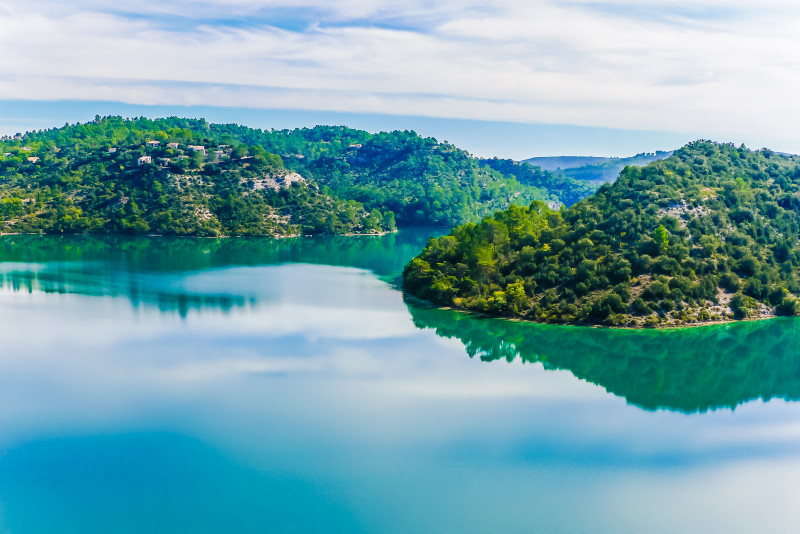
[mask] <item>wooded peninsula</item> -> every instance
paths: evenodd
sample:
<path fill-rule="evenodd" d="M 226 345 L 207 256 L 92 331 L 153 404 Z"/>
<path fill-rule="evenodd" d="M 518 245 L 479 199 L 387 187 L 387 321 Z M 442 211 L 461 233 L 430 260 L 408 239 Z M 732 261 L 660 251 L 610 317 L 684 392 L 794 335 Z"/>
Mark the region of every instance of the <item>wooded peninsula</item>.
<path fill-rule="evenodd" d="M 408 264 L 404 272 L 404 287 L 408 293 L 448 307 L 545 323 L 622 326 L 679 326 L 740 319 L 798 314 L 800 251 L 800 157 L 698 140 L 678 150 L 670 157 L 643 167 L 627 167 L 613 184 L 605 184 L 595 194 L 566 209 L 552 210 L 539 201 L 526 207 L 512 206 L 478 222 L 459 225 L 449 235 L 430 240 L 423 252 Z"/>

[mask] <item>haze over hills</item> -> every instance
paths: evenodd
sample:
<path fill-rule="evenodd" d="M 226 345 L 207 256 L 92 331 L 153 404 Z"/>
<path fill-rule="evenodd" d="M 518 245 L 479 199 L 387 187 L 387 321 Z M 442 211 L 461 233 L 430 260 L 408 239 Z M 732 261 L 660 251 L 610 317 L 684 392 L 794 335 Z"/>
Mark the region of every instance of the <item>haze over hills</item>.
<path fill-rule="evenodd" d="M 590 156 L 548 156 L 543 157 L 533 157 L 521 161 L 540 167 L 544 170 L 554 171 L 603 163 L 615 158 L 610 157 Z"/>
<path fill-rule="evenodd" d="M 539 202 L 526 208 L 513 206 L 478 223 L 459 226 L 447 236 L 431 240 L 425 250 L 406 267 L 403 286 L 412 294 L 442 305 L 548 323 L 626 325 L 632 327 L 695 324 L 741 318 L 797 314 L 800 289 L 800 156 L 784 156 L 765 149 L 757 151 L 699 140 L 679 149 L 670 157 L 642 167 L 628 166 L 616 182 L 603 185 L 595 194 L 562 211 L 552 211 Z"/>
<path fill-rule="evenodd" d="M 558 174 L 575 179 L 597 182 L 607 182 L 615 180 L 627 165 L 643 166 L 655 161 L 667 158 L 672 155 L 673 151 L 657 151 L 653 153 L 641 153 L 631 157 L 620 158 L 616 157 L 593 157 L 575 156 L 535 157 L 524 160 L 524 162 Z"/>

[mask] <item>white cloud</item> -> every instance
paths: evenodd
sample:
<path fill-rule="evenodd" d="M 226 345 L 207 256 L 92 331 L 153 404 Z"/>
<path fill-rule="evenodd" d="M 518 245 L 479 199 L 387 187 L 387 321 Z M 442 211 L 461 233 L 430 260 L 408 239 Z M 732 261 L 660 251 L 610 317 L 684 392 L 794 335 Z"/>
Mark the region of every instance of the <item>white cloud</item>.
<path fill-rule="evenodd" d="M 65 4 L 44 0 L 33 0 L 23 5 L 0 1 L 0 98 L 108 100 L 147 104 L 240 106 L 386 113 L 688 132 L 725 139 L 756 139 L 800 146 L 800 137 L 792 127 L 800 114 L 793 102 L 800 85 L 800 9 L 788 1 L 775 0 L 755 6 L 746 1 L 607 2 L 497 1 L 488 6 L 475 2 L 440 1 L 431 6 L 420 1 L 330 2 L 252 0 L 141 2 L 121 13 L 113 3 L 101 0 Z M 303 19 L 299 32 L 280 28 L 291 17 Z"/>

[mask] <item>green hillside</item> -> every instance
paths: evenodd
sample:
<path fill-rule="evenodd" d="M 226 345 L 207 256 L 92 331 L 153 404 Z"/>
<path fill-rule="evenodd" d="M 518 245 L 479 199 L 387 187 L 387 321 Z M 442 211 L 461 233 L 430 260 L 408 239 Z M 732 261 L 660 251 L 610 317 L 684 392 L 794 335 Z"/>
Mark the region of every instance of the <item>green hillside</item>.
<path fill-rule="evenodd" d="M 675 152 L 673 156 L 642 168 L 629 166 L 615 183 L 605 185 L 594 195 L 563 211 L 553 211 L 537 201 L 526 207 L 512 206 L 478 223 L 459 226 L 447 236 L 431 240 L 423 252 L 404 269 L 404 286 L 410 293 L 442 305 L 541 322 L 641 326 L 697 324 L 739 318 L 794 315 L 798 309 L 800 254 L 800 157 L 698 140 Z"/>
<path fill-rule="evenodd" d="M 339 126 L 322 126 L 292 130 L 270 131 L 255 130 L 234 125 L 211 125 L 212 131 L 218 131 L 247 144 L 261 146 L 267 151 L 281 155 L 287 167 L 327 187 L 337 195 L 360 202 L 369 210 L 376 208 L 394 212 L 398 225 L 436 224 L 450 226 L 475 220 L 513 203 L 524 205 L 535 199 L 550 202 L 571 204 L 591 193 L 593 189 L 577 181 L 547 172 L 520 172 L 516 169 L 495 166 L 492 161 L 504 161 L 512 165 L 512 160 L 479 160 L 451 144 L 420 136 L 412 131 L 397 131 L 374 134 Z"/>
<path fill-rule="evenodd" d="M 512 202 L 526 205 L 535 199 L 559 203 L 566 181 L 548 174 L 523 184 L 512 175 L 495 170 L 453 146 L 406 131 L 374 134 L 342 127 L 327 126 L 277 131 L 253 129 L 232 124 L 210 124 L 203 120 L 171 118 L 155 120 L 97 116 L 96 121 L 0 139 L 0 232 L 145 233 L 192 235 L 284 235 L 330 233 L 370 233 L 394 230 L 394 224 L 436 224 L 453 226 L 507 207 Z M 548 180 L 558 187 L 550 191 Z"/>

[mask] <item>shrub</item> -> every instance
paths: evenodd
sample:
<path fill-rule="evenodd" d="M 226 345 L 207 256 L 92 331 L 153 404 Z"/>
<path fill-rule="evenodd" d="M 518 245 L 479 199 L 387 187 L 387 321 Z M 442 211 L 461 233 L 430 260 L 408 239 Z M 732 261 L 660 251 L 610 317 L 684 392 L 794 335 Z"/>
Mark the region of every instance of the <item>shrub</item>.
<path fill-rule="evenodd" d="M 653 312 L 650 307 L 640 298 L 636 298 L 631 304 L 631 308 L 633 312 L 639 315 L 648 315 Z"/>

